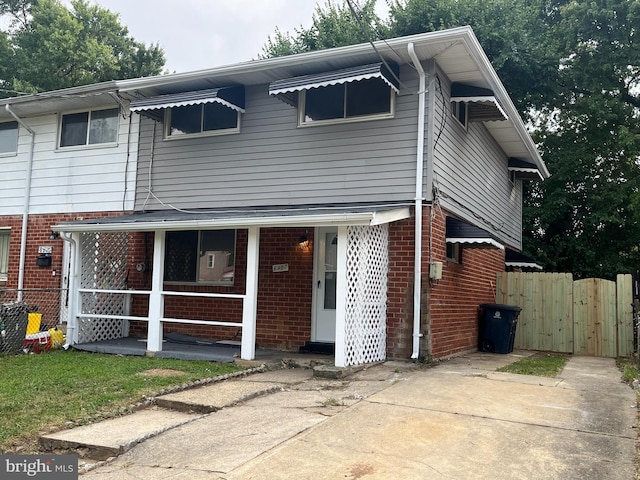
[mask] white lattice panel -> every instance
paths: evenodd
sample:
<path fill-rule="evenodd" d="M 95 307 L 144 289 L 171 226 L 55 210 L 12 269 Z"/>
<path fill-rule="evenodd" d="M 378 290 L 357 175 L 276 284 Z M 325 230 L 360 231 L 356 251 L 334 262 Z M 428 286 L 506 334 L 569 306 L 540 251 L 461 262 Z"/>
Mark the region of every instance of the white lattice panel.
<path fill-rule="evenodd" d="M 127 262 L 129 234 L 122 232 L 108 233 L 86 233 L 81 235 L 80 243 L 81 253 L 80 288 L 87 289 L 118 290 L 127 290 Z M 123 319 L 88 317 L 81 317 L 78 324 L 78 342 L 82 343 L 121 338 L 127 334 L 128 328 L 128 322 Z M 128 295 L 99 292 L 82 292 L 80 296 L 79 312 L 83 314 L 106 315 L 114 316 L 128 314 Z"/>
<path fill-rule="evenodd" d="M 347 229 L 347 275 L 345 325 L 345 364 L 349 366 L 380 361 L 386 359 L 386 313 L 388 262 L 388 225 L 370 226 L 352 226 Z"/>

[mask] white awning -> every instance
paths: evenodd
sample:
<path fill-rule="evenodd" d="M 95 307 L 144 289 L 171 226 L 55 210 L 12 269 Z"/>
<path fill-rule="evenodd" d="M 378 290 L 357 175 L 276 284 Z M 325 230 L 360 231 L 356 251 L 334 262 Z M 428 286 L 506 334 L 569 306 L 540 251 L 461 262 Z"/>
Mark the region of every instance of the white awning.
<path fill-rule="evenodd" d="M 513 158 L 509 158 L 508 163 L 508 171 L 516 173 L 517 178 L 528 180 L 544 180 L 544 179 L 538 167 L 531 163 L 521 160 Z"/>
<path fill-rule="evenodd" d="M 130 108 L 131 112 L 142 112 L 193 105 L 197 105 L 209 103 L 219 103 L 239 112 L 244 113 L 244 86 L 234 86 L 232 87 L 226 87 L 202 90 L 161 95 L 153 97 L 138 99 L 131 101 Z"/>
<path fill-rule="evenodd" d="M 490 248 L 494 247 L 500 249 L 505 249 L 504 245 L 497 240 L 488 232 L 478 227 L 466 223 L 448 216 L 446 219 L 446 242 L 451 243 L 466 244 L 478 248 Z"/>
<path fill-rule="evenodd" d="M 468 121 L 501 121 L 508 120 L 508 116 L 496 98 L 491 90 L 458 83 L 454 83 L 451 88 L 451 102 L 464 103 L 468 104 Z"/>
<path fill-rule="evenodd" d="M 399 71 L 397 64 L 390 62 L 385 63 L 377 63 L 331 71 L 283 79 L 272 82 L 269 86 L 269 94 L 277 96 L 288 104 L 295 105 L 296 100 L 292 94 L 305 90 L 347 83 L 374 78 L 379 78 L 397 93 L 399 92 L 399 83 L 398 79 Z"/>

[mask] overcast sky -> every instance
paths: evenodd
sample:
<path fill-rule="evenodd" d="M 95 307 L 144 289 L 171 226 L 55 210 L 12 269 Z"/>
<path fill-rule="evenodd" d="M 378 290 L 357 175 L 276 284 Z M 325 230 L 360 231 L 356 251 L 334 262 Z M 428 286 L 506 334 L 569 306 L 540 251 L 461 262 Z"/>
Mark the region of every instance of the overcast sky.
<path fill-rule="evenodd" d="M 121 23 L 127 26 L 131 35 L 137 40 L 148 44 L 157 42 L 164 49 L 169 71 L 183 72 L 214 67 L 256 59 L 270 35 L 274 33 L 277 26 L 284 33 L 302 25 L 307 29 L 311 24 L 315 3 L 325 4 L 325 0 L 92 0 L 92 2 L 120 15 Z M 384 6 L 384 0 L 377 1 Z"/>

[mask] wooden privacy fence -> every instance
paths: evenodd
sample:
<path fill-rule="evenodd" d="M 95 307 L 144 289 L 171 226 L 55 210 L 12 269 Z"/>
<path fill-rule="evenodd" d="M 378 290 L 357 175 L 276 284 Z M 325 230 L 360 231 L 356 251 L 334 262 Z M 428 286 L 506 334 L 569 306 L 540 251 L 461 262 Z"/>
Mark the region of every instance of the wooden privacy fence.
<path fill-rule="evenodd" d="M 606 357 L 628 356 L 634 353 L 634 343 L 632 281 L 632 275 L 618 275 L 615 282 L 602 279 L 591 278 L 574 281 L 571 273 L 537 273 L 501 272 L 497 274 L 496 303 L 514 305 L 523 308 L 518 318 L 514 347 L 520 349 L 561 352 Z"/>

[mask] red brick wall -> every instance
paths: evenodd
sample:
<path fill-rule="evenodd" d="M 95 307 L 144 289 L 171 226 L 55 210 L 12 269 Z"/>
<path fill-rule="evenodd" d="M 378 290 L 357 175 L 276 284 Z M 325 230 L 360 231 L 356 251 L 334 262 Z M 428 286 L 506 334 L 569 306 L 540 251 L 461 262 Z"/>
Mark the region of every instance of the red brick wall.
<path fill-rule="evenodd" d="M 260 233 L 260 257 L 259 261 L 256 341 L 259 347 L 295 350 L 310 338 L 313 272 L 313 232 L 302 228 L 263 228 Z M 167 297 L 165 301 L 165 316 L 172 318 L 242 322 L 242 299 L 212 299 L 188 297 Z M 246 278 L 247 230 L 237 230 L 234 286 L 165 285 L 167 289 L 180 291 L 237 294 L 243 294 Z M 164 333 L 177 332 L 205 338 L 240 340 L 241 327 L 173 324 L 164 323 Z M 150 266 L 153 253 L 153 233 L 139 233 L 134 243 L 136 252 L 131 260 L 132 264 L 143 262 Z M 151 270 L 131 274 L 130 283 L 135 288 L 149 289 L 151 284 Z M 133 310 L 136 315 L 146 315 L 147 307 L 146 299 L 140 298 L 135 301 Z M 146 322 L 131 322 L 131 335 L 146 335 Z M 311 242 L 309 248 L 303 250 L 298 245 L 299 237 L 306 233 Z M 273 272 L 273 264 L 288 264 L 289 270 L 285 272 Z"/>
<path fill-rule="evenodd" d="M 40 288 L 61 288 L 62 258 L 64 241 L 60 238 L 50 241 L 51 226 L 66 221 L 122 215 L 122 212 L 92 213 L 30 215 L 27 227 L 27 238 L 25 264 L 24 289 Z M 8 280 L 4 286 L 14 289 L 18 287 L 20 250 L 22 226 L 22 216 L 0 216 L 0 226 L 11 227 L 9 255 L 9 265 Z M 39 246 L 52 246 L 52 261 L 51 266 L 42 267 L 35 265 Z"/>
<path fill-rule="evenodd" d="M 458 264 L 446 261 L 445 214 L 439 208 L 430 223 L 431 208 L 425 207 L 423 211 L 421 311 L 421 326 L 420 355 L 442 358 L 463 352 L 477 349 L 478 323 L 478 306 L 482 303 L 493 303 L 495 298 L 495 285 L 496 273 L 504 270 L 504 250 L 494 249 L 462 248 L 462 262 Z M 410 358 L 412 351 L 413 319 L 414 239 L 414 218 L 392 223 L 389 232 L 389 264 L 387 318 L 387 358 Z M 432 251 L 432 260 L 443 262 L 443 278 L 436 282 L 429 282 L 429 230 L 431 222 L 433 226 Z"/>

